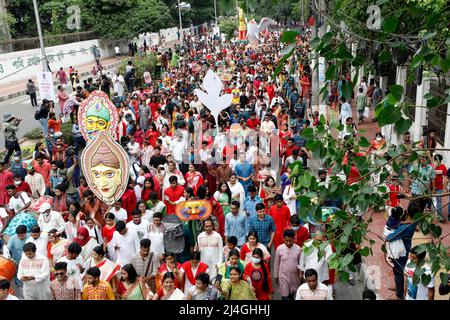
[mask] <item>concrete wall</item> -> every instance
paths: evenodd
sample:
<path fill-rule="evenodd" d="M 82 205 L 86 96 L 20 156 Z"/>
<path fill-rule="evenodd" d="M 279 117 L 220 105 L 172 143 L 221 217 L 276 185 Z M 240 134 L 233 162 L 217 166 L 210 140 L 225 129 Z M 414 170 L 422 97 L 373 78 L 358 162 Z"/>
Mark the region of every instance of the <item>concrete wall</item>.
<path fill-rule="evenodd" d="M 100 50 L 101 58 L 107 58 L 115 55 L 114 47 L 118 43 L 113 41 L 105 42 L 98 39 L 56 46 L 46 48 L 46 54 L 49 61 L 52 73 L 62 67 L 66 70 L 70 65 L 74 67 L 96 61 L 92 50 L 96 45 Z M 0 85 L 7 85 L 13 82 L 24 80 L 35 76 L 37 71 L 41 71 L 42 67 L 40 49 L 36 49 L 6 53 L 0 54 Z M 125 43 L 119 43 L 121 49 L 121 53 L 125 53 L 129 51 Z"/>

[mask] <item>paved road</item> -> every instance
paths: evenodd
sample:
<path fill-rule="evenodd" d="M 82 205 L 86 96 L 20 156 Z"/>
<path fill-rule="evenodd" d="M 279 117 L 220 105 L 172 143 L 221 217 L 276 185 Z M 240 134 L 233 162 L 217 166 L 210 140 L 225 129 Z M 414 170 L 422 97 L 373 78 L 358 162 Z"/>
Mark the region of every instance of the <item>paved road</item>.
<path fill-rule="evenodd" d="M 2 122 L 3 118 L 3 114 L 10 113 L 17 117 L 22 118 L 22 122 L 21 122 L 17 136 L 19 140 L 24 137 L 22 136 L 34 128 L 41 128 L 40 123 L 34 119 L 34 114 L 37 109 L 40 108 L 41 100 L 38 92 L 37 99 L 38 103 L 38 107 L 32 107 L 31 104 L 30 97 L 27 95 L 23 95 L 6 101 L 0 102 L 0 121 Z M 113 74 L 113 72 L 116 72 L 116 68 L 107 70 L 107 74 Z M 69 84 L 66 89 L 68 94 L 72 93 L 72 89 Z M 55 101 L 55 109 L 59 111 L 59 103 Z M 81 79 L 81 82 L 91 76 L 89 75 Z M 1 139 L 2 146 L 1 144 L 0 150 L 3 147 L 4 139 Z M 57 85 L 55 85 L 55 94 L 57 91 Z"/>

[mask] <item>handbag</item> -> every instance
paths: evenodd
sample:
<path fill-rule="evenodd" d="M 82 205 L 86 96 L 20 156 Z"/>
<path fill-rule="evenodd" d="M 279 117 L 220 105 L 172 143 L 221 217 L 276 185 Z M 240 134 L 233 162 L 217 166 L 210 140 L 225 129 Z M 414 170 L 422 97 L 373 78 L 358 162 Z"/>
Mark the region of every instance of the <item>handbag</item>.
<path fill-rule="evenodd" d="M 151 264 L 153 259 L 153 252 L 151 252 L 149 258 L 149 259 L 144 276 L 145 280 L 146 279 L 149 286 L 152 291 L 152 292 L 156 292 L 156 283 L 154 278 L 152 279 L 148 279 L 147 277 L 149 270 Z"/>
<path fill-rule="evenodd" d="M 27 94 L 25 95 L 30 95 L 30 91 L 28 90 L 27 89 L 25 93 Z"/>

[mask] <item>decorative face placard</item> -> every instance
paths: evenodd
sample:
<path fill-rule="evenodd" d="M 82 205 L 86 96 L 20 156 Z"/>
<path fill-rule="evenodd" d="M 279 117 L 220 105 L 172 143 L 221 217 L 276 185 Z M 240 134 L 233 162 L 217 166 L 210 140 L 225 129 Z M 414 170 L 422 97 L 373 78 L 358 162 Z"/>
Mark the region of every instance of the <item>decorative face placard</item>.
<path fill-rule="evenodd" d="M 96 134 L 96 138 L 86 146 L 81 155 L 82 170 L 87 183 L 98 199 L 109 205 L 114 204 L 122 195 L 125 191 L 127 187 L 130 171 L 129 158 L 125 151 L 119 143 L 115 142 L 111 136 L 105 131 L 100 131 Z"/>
<path fill-rule="evenodd" d="M 81 102 L 78 111 L 78 118 L 80 126 L 80 130 L 85 140 L 89 142 L 93 140 L 100 131 L 107 131 L 111 136 L 115 135 L 118 119 L 118 112 L 116 107 L 110 100 L 107 94 L 99 90 L 94 90 L 89 96 L 89 97 Z"/>
<path fill-rule="evenodd" d="M 184 201 L 179 203 L 175 208 L 176 214 L 182 221 L 197 220 L 203 220 L 209 217 L 212 211 L 212 207 L 210 202 L 206 200 L 188 200 L 190 201 Z"/>

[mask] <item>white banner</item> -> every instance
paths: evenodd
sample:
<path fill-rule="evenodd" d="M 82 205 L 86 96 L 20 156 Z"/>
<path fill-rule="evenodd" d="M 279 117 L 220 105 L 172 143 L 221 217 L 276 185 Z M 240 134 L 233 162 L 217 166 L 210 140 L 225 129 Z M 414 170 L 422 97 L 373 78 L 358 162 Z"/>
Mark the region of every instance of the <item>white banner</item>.
<path fill-rule="evenodd" d="M 37 75 L 37 81 L 38 83 L 41 103 L 43 99 L 51 100 L 55 102 L 55 95 L 53 82 L 52 73 L 50 72 L 38 72 Z"/>
<path fill-rule="evenodd" d="M 324 80 L 325 82 L 325 58 L 323 57 L 319 57 L 319 81 L 323 82 Z"/>

